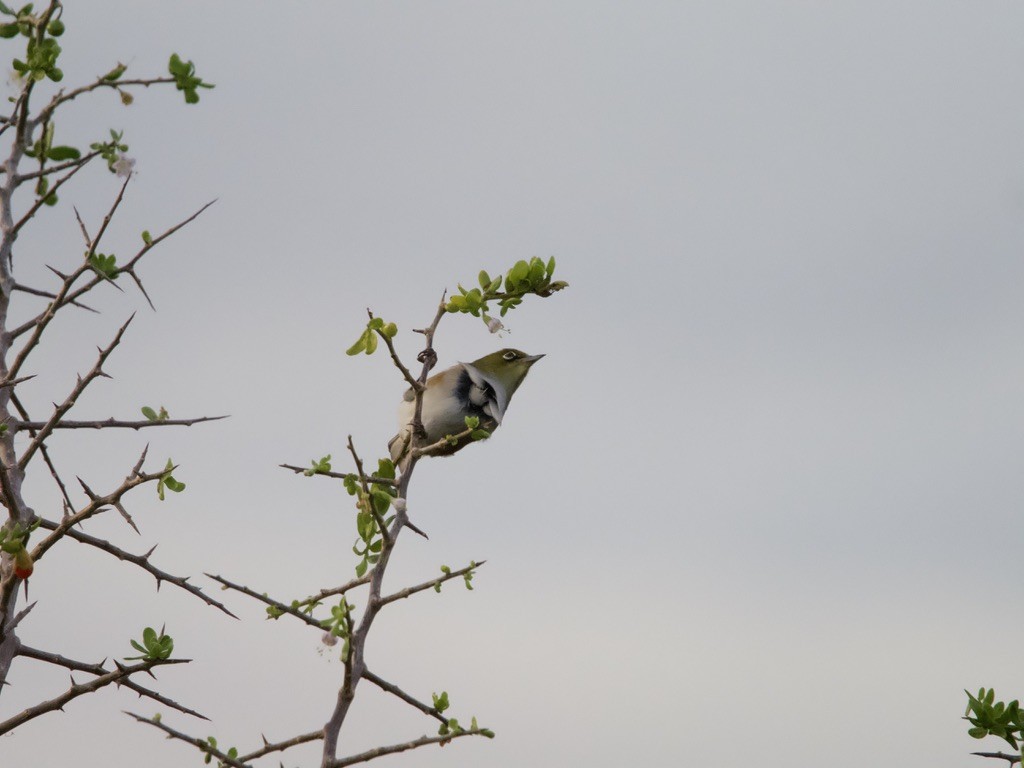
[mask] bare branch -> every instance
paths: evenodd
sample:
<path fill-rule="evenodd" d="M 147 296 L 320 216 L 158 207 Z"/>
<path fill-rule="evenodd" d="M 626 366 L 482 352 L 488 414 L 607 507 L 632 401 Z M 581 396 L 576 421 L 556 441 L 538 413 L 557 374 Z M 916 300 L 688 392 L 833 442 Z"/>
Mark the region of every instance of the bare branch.
<path fill-rule="evenodd" d="M 53 533 L 37 545 L 33 552 L 33 559 L 38 559 L 69 530 L 80 523 L 106 510 L 108 506 L 115 506 L 124 515 L 128 515 L 119 504 L 124 495 L 137 486 L 160 479 L 164 473 L 147 474 L 140 471 L 148 450 L 148 445 L 143 451 L 136 465 L 118 488 L 103 496 L 94 493 L 82 479 L 78 479 L 90 501 L 86 506 L 73 514 L 67 515 L 56 526 Z"/>
<path fill-rule="evenodd" d="M 87 683 L 80 684 L 74 683 L 61 695 L 28 708 L 0 724 L 0 734 L 6 733 L 21 725 L 46 713 L 61 709 L 68 703 L 79 696 L 96 691 L 112 683 L 116 683 L 140 672 L 148 672 L 158 666 L 187 663 L 191 660 L 184 659 L 165 659 L 144 661 L 130 666 L 123 666 L 114 661 L 117 667 L 115 670 L 99 676 Z"/>
<path fill-rule="evenodd" d="M 292 747 L 302 744 L 323 739 L 323 729 L 293 737 L 289 739 L 274 743 L 265 742 L 265 746 L 238 759 L 242 762 L 249 762 L 270 753 L 280 751 L 284 751 Z"/>
<path fill-rule="evenodd" d="M 447 723 L 447 719 L 434 707 L 426 704 L 414 698 L 396 686 L 384 680 L 367 669 L 363 673 L 363 677 L 376 685 L 383 690 L 394 695 L 425 714 L 438 720 L 443 723 Z"/>
<path fill-rule="evenodd" d="M 74 508 L 74 505 L 68 493 L 65 485 L 63 481 L 60 477 L 45 445 L 46 444 L 40 444 L 40 452 L 62 494 L 65 514 L 71 514 Z M 20 401 L 15 392 L 11 392 L 11 401 L 22 420 L 22 426 L 25 425 L 29 417 L 27 410 Z M 34 438 L 36 435 L 35 431 L 30 428 L 30 436 Z"/>
<path fill-rule="evenodd" d="M 73 390 L 61 404 L 57 406 L 49 420 L 35 428 L 38 432 L 22 454 L 18 463 L 19 469 L 24 470 L 35 452 L 75 403 L 77 399 L 93 380 L 100 376 L 105 375 L 102 369 L 104 363 L 114 349 L 118 346 L 125 331 L 134 318 L 134 313 L 120 328 L 112 342 L 105 348 L 100 350 L 97 361 L 90 372 L 84 378 L 79 377 Z"/>
<path fill-rule="evenodd" d="M 252 768 L 248 764 L 238 759 L 229 757 L 226 753 L 214 747 L 206 740 L 191 736 L 167 726 L 160 719 L 144 717 L 131 712 L 123 712 L 133 718 L 138 722 L 150 725 L 164 731 L 169 737 L 186 743 L 196 747 L 205 754 L 211 756 L 224 764 L 237 768 Z"/>
<path fill-rule="evenodd" d="M 295 617 L 307 624 L 321 630 L 325 629 L 322 622 L 296 608 L 268 597 L 242 585 L 236 584 L 216 575 L 205 573 L 206 576 L 228 588 L 239 592 L 268 605 L 284 613 Z"/>
<path fill-rule="evenodd" d="M 398 744 L 376 748 L 349 757 L 333 760 L 327 763 L 328 768 L 340 768 L 372 760 L 386 755 L 395 754 L 433 744 L 446 744 L 456 738 L 477 735 L 485 735 L 483 729 L 468 729 L 441 736 L 428 737 L 424 736 L 418 739 Z"/>
<path fill-rule="evenodd" d="M 65 162 L 43 168 L 38 171 L 21 174 L 16 175 L 18 185 L 37 178 L 54 174 L 70 168 L 83 165 L 100 154 L 96 149 L 76 159 L 70 160 Z"/>
<path fill-rule="evenodd" d="M 238 618 L 221 603 L 209 596 L 198 587 L 188 583 L 188 578 L 175 576 L 156 567 L 149 560 L 155 547 L 143 555 L 132 554 L 102 539 L 97 538 L 73 528 L 67 527 L 62 531 L 61 535 L 104 551 L 123 561 L 131 563 L 143 569 L 156 579 L 158 589 L 162 582 L 170 583 L 190 593 L 207 604 L 218 609 L 233 618 Z M 63 525 L 43 518 L 39 527 L 56 532 Z"/>
<path fill-rule="evenodd" d="M 101 77 L 92 83 L 67 92 L 58 92 L 32 122 L 38 124 L 49 119 L 57 108 L 63 104 L 71 101 L 81 95 L 103 88 L 110 88 L 118 90 L 128 86 L 139 86 L 148 87 L 152 85 L 175 82 L 174 78 L 168 77 L 144 79 L 128 79 L 109 81 Z"/>
<path fill-rule="evenodd" d="M 52 430 L 69 429 L 91 429 L 124 428 L 136 430 L 153 427 L 170 426 L 190 426 L 200 423 L 225 419 L 227 415 L 209 417 L 205 416 L 189 419 L 168 419 L 160 421 L 140 420 L 119 420 L 112 417 L 105 420 L 86 421 L 62 420 L 53 425 Z M 31 421 L 21 421 L 17 427 L 35 430 L 41 429 L 49 422 Z"/>
<path fill-rule="evenodd" d="M 12 290 L 31 294 L 37 296 L 53 299 L 57 298 L 57 295 L 43 290 L 31 288 L 21 284 L 15 283 Z M 84 304 L 74 301 L 70 301 L 69 304 L 86 310 L 93 313 L 99 314 L 99 311 L 92 308 Z"/>
<path fill-rule="evenodd" d="M 333 588 L 324 589 L 315 595 L 309 597 L 302 601 L 302 604 L 317 603 L 331 596 L 342 595 L 357 587 L 370 582 L 371 575 L 368 573 L 363 576 L 352 580 L 343 585 Z"/>
<path fill-rule="evenodd" d="M 1013 765 L 1016 763 L 1021 762 L 1021 754 L 1007 754 L 1000 752 L 973 752 L 972 755 L 1007 760 L 1009 765 Z"/>
<path fill-rule="evenodd" d="M 464 568 L 444 574 L 438 578 L 410 587 L 406 588 L 380 599 L 378 604 L 382 607 L 394 601 L 407 598 L 412 595 L 428 589 L 434 588 L 447 581 L 464 576 L 465 574 L 474 572 L 477 568 L 483 565 L 487 561 L 480 561 Z"/>
<path fill-rule="evenodd" d="M 105 668 L 105 661 L 98 664 L 77 661 L 61 655 L 21 645 L 16 655 L 37 660 L 64 667 L 74 671 L 81 671 L 98 676 L 107 675 L 110 671 Z M 121 680 L 118 684 L 135 692 L 141 697 L 149 698 L 186 714 L 205 720 L 210 720 L 206 716 L 182 705 L 169 698 L 127 679 Z"/>
<path fill-rule="evenodd" d="M 379 330 L 375 331 L 384 342 L 387 347 L 395 367 L 400 371 L 405 379 L 410 385 L 414 391 L 422 390 L 424 387 L 412 374 L 406 366 L 401 361 L 396 351 L 391 337 Z M 371 320 L 375 317 L 372 312 L 367 308 L 367 312 Z"/>
<path fill-rule="evenodd" d="M 66 174 L 55 182 L 52 187 L 48 190 L 46 195 L 38 197 L 26 212 L 11 229 L 10 236 L 14 237 L 35 215 L 51 195 L 55 195 L 58 190 L 67 182 L 71 180 L 79 171 L 87 165 L 94 155 L 90 155 L 85 159 L 78 163 Z"/>
<path fill-rule="evenodd" d="M 391 478 L 385 478 L 374 475 L 367 475 L 366 480 L 370 483 L 390 486 L 395 488 L 398 484 L 398 480 Z M 341 473 L 330 471 L 316 471 L 310 476 L 321 476 L 344 480 L 352 473 Z M 290 470 L 297 474 L 303 474 L 311 468 L 287 464 L 282 464 L 278 466 Z"/>

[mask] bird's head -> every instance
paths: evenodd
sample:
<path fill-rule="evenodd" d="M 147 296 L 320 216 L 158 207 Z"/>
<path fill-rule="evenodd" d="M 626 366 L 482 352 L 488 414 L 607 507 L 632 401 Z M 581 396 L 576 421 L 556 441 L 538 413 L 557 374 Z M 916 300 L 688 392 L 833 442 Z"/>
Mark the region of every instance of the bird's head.
<path fill-rule="evenodd" d="M 471 363 L 493 382 L 499 382 L 504 389 L 507 399 L 511 399 L 512 395 L 523 381 L 533 364 L 545 356 L 541 354 L 537 355 L 529 355 L 519 350 L 509 348 L 496 351 Z"/>

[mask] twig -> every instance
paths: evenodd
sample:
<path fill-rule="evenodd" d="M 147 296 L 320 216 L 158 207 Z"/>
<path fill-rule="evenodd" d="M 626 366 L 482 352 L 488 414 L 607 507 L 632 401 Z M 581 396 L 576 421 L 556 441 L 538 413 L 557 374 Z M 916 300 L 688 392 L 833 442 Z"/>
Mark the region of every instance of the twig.
<path fill-rule="evenodd" d="M 65 513 L 69 514 L 74 510 L 74 505 L 69 495 L 64 483 L 60 477 L 45 445 L 46 444 L 40 444 L 40 452 L 62 494 L 65 507 Z M 22 420 L 22 427 L 26 424 L 29 417 L 27 410 L 20 401 L 15 392 L 11 391 L 11 401 Z M 36 435 L 34 430 L 29 427 L 30 435 L 33 439 Z"/>
<path fill-rule="evenodd" d="M 57 298 L 57 295 L 43 290 L 33 288 L 17 283 L 13 286 L 12 290 L 26 293 L 37 296 L 53 299 Z M 69 304 L 99 315 L 99 311 L 79 302 L 71 301 Z"/>
<path fill-rule="evenodd" d="M 385 597 L 380 598 L 379 603 L 382 607 L 394 601 L 407 598 L 412 595 L 417 593 L 437 586 L 449 580 L 463 576 L 468 573 L 472 573 L 477 568 L 483 565 L 487 561 L 481 561 L 467 567 L 444 574 L 440 577 L 411 587 L 405 588 Z"/>
<path fill-rule="evenodd" d="M 93 156 L 87 156 L 73 168 L 66 174 L 55 182 L 51 188 L 47 191 L 47 194 L 37 198 L 33 204 L 11 229 L 11 236 L 16 236 L 19 231 L 31 220 L 49 197 L 55 194 L 65 183 L 69 181 L 91 160 Z"/>
<path fill-rule="evenodd" d="M 114 506 L 135 527 L 127 513 L 120 504 L 120 500 L 132 489 L 142 484 L 158 480 L 162 477 L 164 473 L 147 474 L 141 471 L 148 449 L 147 445 L 129 474 L 118 488 L 102 497 L 94 493 L 81 478 L 77 478 L 91 502 L 77 512 L 64 516 L 51 535 L 38 544 L 33 551 L 33 559 L 38 559 L 69 530 L 74 526 L 106 510 L 107 505 Z"/>
<path fill-rule="evenodd" d="M 112 417 L 105 420 L 84 421 L 62 420 L 53 425 L 52 430 L 69 429 L 89 429 L 124 428 L 136 430 L 152 427 L 171 426 L 190 426 L 200 423 L 225 419 L 227 415 L 211 417 L 207 416 L 188 419 L 167 419 L 158 421 L 144 420 L 119 420 Z M 48 422 L 34 421 L 22 421 L 16 426 L 34 430 L 42 429 Z"/>
<path fill-rule="evenodd" d="M 1012 765 L 1021 761 L 1021 754 L 1007 754 L 1000 752 L 973 752 L 972 755 L 990 758 L 995 758 L 1007 760 L 1009 765 Z"/>
<path fill-rule="evenodd" d="M 376 685 L 383 690 L 394 695 L 425 714 L 434 718 L 443 723 L 447 723 L 447 719 L 434 707 L 426 704 L 414 698 L 396 686 L 384 680 L 367 669 L 363 673 L 363 677 Z"/>
<path fill-rule="evenodd" d="M 198 587 L 188 583 L 188 578 L 175 576 L 156 567 L 149 560 L 155 548 L 151 549 L 143 555 L 132 554 L 104 540 L 70 527 L 63 530 L 62 535 L 84 544 L 92 546 L 116 557 L 120 560 L 132 563 L 152 575 L 156 580 L 158 589 L 162 582 L 167 582 L 190 593 L 207 604 L 218 609 L 233 618 L 238 618 L 222 604 L 205 593 Z M 56 532 L 62 525 L 43 518 L 39 527 Z"/>
<path fill-rule="evenodd" d="M 153 726 L 167 733 L 169 738 L 176 739 L 192 745 L 196 747 L 205 754 L 211 756 L 224 764 L 237 768 L 252 768 L 248 764 L 238 759 L 229 757 L 226 753 L 214 747 L 206 740 L 190 736 L 165 725 L 160 719 L 144 717 L 133 712 L 123 711 L 138 722 Z"/>
<path fill-rule="evenodd" d="M 321 630 L 325 629 L 323 622 L 291 606 L 268 597 L 249 588 L 229 581 L 220 576 L 205 572 L 206 576 L 228 588 L 239 592 L 268 605 L 284 613 L 295 617 L 307 624 Z"/>
<path fill-rule="evenodd" d="M 370 483 L 390 486 L 395 488 L 399 482 L 393 478 L 385 478 L 374 475 L 367 475 L 366 480 Z M 330 471 L 314 471 L 311 476 L 323 476 L 331 478 L 344 480 L 352 473 L 341 473 Z M 311 468 L 287 464 L 280 464 L 279 467 L 290 470 L 297 474 L 303 474 Z"/>
<path fill-rule="evenodd" d="M 111 88 L 118 90 L 127 86 L 142 86 L 147 87 L 158 84 L 175 82 L 174 78 L 167 77 L 144 79 L 121 79 L 114 81 L 108 81 L 101 77 L 91 84 L 83 86 L 66 93 L 62 91 L 55 95 L 47 105 L 32 122 L 36 124 L 49 119 L 57 108 L 83 94 L 102 88 Z"/>
<path fill-rule="evenodd" d="M 323 739 L 323 729 L 293 737 L 293 738 L 274 743 L 268 743 L 264 736 L 264 747 L 239 758 L 241 762 L 249 762 L 270 753 L 278 751 L 284 751 L 294 746 L 309 742 Z"/>
<path fill-rule="evenodd" d="M 432 737 L 424 736 L 418 739 L 398 744 L 375 748 L 359 754 L 344 758 L 333 760 L 327 763 L 329 768 L 340 768 L 372 760 L 386 755 L 399 753 L 409 750 L 433 744 L 445 744 L 457 738 L 476 735 L 483 735 L 483 729 L 469 729 Z"/>
<path fill-rule="evenodd" d="M 127 666 L 122 665 L 115 661 L 116 669 L 99 676 L 87 683 L 80 684 L 74 683 L 61 695 L 28 708 L 0 724 L 0 734 L 6 733 L 31 720 L 46 713 L 61 709 L 68 703 L 79 696 L 96 691 L 112 683 L 118 682 L 140 672 L 148 672 L 155 667 L 174 664 L 189 663 L 188 659 L 164 659 L 162 660 L 150 660 Z"/>
<path fill-rule="evenodd" d="M 301 604 L 307 604 L 321 602 L 328 597 L 345 594 L 352 589 L 367 583 L 370 581 L 371 575 L 368 573 L 362 576 L 352 580 L 341 586 L 322 590 L 318 593 L 305 599 Z"/>
<path fill-rule="evenodd" d="M 70 393 L 60 405 L 56 406 L 54 412 L 48 421 L 32 428 L 39 430 L 23 453 L 18 462 L 19 469 L 24 470 L 34 453 L 62 420 L 64 415 L 72 408 L 77 399 L 90 383 L 98 377 L 106 375 L 101 368 L 111 353 L 119 344 L 124 333 L 134 318 L 134 312 L 125 323 L 121 326 L 112 342 L 105 349 L 100 349 L 97 361 L 84 378 L 79 376 L 75 386 Z"/>
<path fill-rule="evenodd" d="M 391 337 L 377 329 L 377 334 L 384 342 L 388 349 L 394 364 L 402 374 L 405 379 L 410 385 L 415 392 L 423 389 L 424 385 L 419 382 L 402 362 L 399 357 L 396 351 Z M 367 308 L 367 312 L 371 320 L 374 318 L 372 311 Z"/>

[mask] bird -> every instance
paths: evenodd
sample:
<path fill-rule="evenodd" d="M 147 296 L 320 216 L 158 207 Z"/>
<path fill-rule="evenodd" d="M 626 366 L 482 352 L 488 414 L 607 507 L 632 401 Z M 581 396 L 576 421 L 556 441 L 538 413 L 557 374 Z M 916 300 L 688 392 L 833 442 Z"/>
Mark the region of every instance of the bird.
<path fill-rule="evenodd" d="M 533 365 L 546 355 L 530 355 L 517 349 L 505 348 L 468 363 L 459 363 L 429 378 L 424 391 L 421 419 L 426 433 L 426 446 L 467 430 L 465 417 L 472 416 L 479 418 L 479 428 L 491 432 L 501 424 L 510 401 Z M 398 409 L 399 433 L 388 443 L 392 461 L 403 468 L 408 464 L 416 397 L 413 388 L 408 388 Z M 430 456 L 450 456 L 476 440 L 468 436 L 453 445 L 448 443 L 430 452 Z"/>

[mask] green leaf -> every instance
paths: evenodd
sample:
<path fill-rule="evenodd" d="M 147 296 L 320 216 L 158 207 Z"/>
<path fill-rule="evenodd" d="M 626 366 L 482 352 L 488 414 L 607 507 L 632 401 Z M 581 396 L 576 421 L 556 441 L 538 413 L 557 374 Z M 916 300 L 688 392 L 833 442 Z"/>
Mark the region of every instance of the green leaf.
<path fill-rule="evenodd" d="M 376 334 L 369 330 L 366 331 L 367 335 L 365 349 L 365 353 L 369 355 L 373 354 L 376 350 L 378 346 L 378 338 Z"/>
<path fill-rule="evenodd" d="M 60 19 L 53 19 L 47 26 L 47 32 L 54 37 L 59 37 L 65 32 L 65 24 Z"/>
<path fill-rule="evenodd" d="M 389 459 L 378 459 L 378 470 L 377 475 L 382 478 L 393 479 L 396 477 L 396 472 L 394 463 Z"/>
<path fill-rule="evenodd" d="M 378 317 L 374 317 L 369 321 L 368 326 L 371 329 L 378 330 L 382 329 L 385 323 L 383 318 Z"/>
<path fill-rule="evenodd" d="M 552 276 L 555 269 L 555 257 L 551 256 L 548 261 L 546 267 L 546 275 L 549 279 Z"/>
<path fill-rule="evenodd" d="M 150 421 L 154 422 L 158 421 L 158 417 L 156 411 L 150 407 L 146 406 L 141 409 L 142 414 Z"/>
<path fill-rule="evenodd" d="M 352 345 L 346 352 L 347 355 L 352 356 L 364 351 L 367 346 L 367 339 L 371 337 L 370 331 L 364 331 L 360 336 L 355 344 Z"/>
<path fill-rule="evenodd" d="M 147 245 L 151 245 L 153 241 L 152 236 L 148 230 L 144 230 L 141 235 L 143 242 Z"/>
<path fill-rule="evenodd" d="M 18 24 L 14 23 L 10 23 L 6 24 L 0 25 L 0 38 L 9 39 L 18 35 L 20 30 Z"/>
<path fill-rule="evenodd" d="M 478 277 L 479 282 L 480 286 L 484 291 L 488 290 L 492 282 L 490 277 L 485 270 L 481 270 Z"/>
<path fill-rule="evenodd" d="M 81 153 L 78 149 L 70 146 L 58 146 L 51 147 L 47 153 L 48 158 L 55 161 L 74 160 L 80 159 Z"/>
<path fill-rule="evenodd" d="M 127 68 L 125 64 L 118 63 L 118 65 L 103 76 L 102 79 L 105 82 L 115 82 L 123 75 Z"/>
<path fill-rule="evenodd" d="M 397 335 L 398 329 L 396 323 L 387 323 L 382 330 L 385 336 L 389 338 L 393 338 Z"/>

